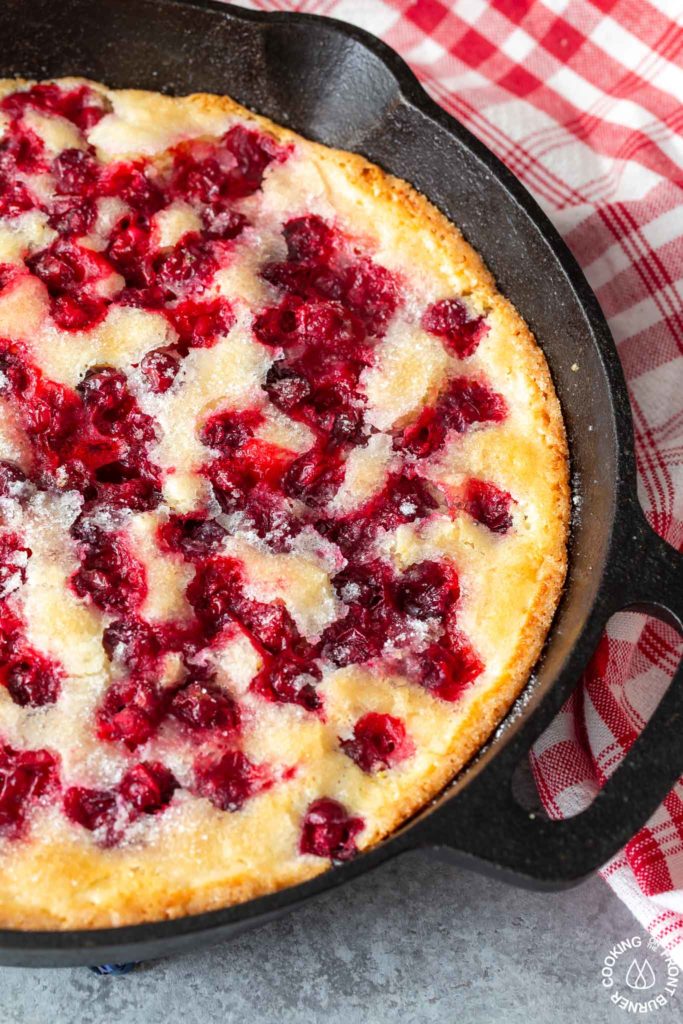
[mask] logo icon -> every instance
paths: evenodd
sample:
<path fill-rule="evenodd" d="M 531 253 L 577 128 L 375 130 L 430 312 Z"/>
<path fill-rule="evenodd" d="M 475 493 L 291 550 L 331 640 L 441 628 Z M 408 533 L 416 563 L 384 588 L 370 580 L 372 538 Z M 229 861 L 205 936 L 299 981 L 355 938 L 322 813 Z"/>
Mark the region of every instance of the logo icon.
<path fill-rule="evenodd" d="M 641 1015 L 654 1012 L 670 1004 L 678 989 L 680 970 L 667 952 L 652 938 L 644 938 L 639 935 L 633 935 L 614 944 L 603 960 L 600 975 L 601 985 L 614 1005 L 628 1014 Z"/>
<path fill-rule="evenodd" d="M 628 987 L 635 990 L 647 990 L 653 987 L 656 983 L 656 977 L 647 957 L 641 965 L 635 957 L 631 963 L 626 974 L 625 982 Z"/>

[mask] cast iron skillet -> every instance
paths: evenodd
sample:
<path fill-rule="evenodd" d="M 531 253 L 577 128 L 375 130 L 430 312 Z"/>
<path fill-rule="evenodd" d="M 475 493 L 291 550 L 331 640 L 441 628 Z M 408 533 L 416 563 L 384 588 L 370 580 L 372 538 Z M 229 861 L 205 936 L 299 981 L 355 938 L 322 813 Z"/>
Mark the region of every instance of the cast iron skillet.
<path fill-rule="evenodd" d="M 589 809 L 571 819 L 554 823 L 526 812 L 513 800 L 510 783 L 514 768 L 574 687 L 610 615 L 623 608 L 645 609 L 679 628 L 683 625 L 683 559 L 648 527 L 637 499 L 632 427 L 626 388 L 613 342 L 596 300 L 572 256 L 543 213 L 512 174 L 466 130 L 430 100 L 399 56 L 368 34 L 337 22 L 306 15 L 256 14 L 204 0 L 60 0 L 5 0 L 0 18 L 0 74 L 40 78 L 80 73 L 115 87 L 140 87 L 180 94 L 201 91 L 230 94 L 249 107 L 322 142 L 358 151 L 416 186 L 461 227 L 535 333 L 547 357 L 563 407 L 571 447 L 575 509 L 567 587 L 544 652 L 527 690 L 490 743 L 433 804 L 377 847 L 307 883 L 235 907 L 176 920 L 115 929 L 61 933 L 0 931 L 0 963 L 39 966 L 146 959 L 216 941 L 248 929 L 411 848 L 433 848 L 460 863 L 524 884 L 553 889 L 572 883 L 604 863 L 649 818 L 683 770 L 683 671 L 681 667 L 643 733 Z"/>

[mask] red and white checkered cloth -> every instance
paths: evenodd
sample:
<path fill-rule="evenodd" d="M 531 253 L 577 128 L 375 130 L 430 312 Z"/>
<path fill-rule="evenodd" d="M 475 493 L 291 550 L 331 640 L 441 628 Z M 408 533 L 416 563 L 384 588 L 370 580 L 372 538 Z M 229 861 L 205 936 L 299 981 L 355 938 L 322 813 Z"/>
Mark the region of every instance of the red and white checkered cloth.
<path fill-rule="evenodd" d="M 467 126 L 508 165 L 540 202 L 579 260 L 609 321 L 628 380 L 635 423 L 641 499 L 651 524 L 672 544 L 683 548 L 683 0 L 372 0 L 253 0 L 243 6 L 324 14 L 362 26 L 387 41 L 407 60 L 433 97 Z M 552 817 L 570 816 L 585 807 L 630 747 L 661 696 L 682 652 L 680 638 L 668 627 L 639 615 L 622 613 L 612 619 L 593 662 L 576 691 L 532 752 L 532 766 L 542 800 Z M 610 885 L 683 968 L 683 779 L 648 824 L 602 871 Z"/>

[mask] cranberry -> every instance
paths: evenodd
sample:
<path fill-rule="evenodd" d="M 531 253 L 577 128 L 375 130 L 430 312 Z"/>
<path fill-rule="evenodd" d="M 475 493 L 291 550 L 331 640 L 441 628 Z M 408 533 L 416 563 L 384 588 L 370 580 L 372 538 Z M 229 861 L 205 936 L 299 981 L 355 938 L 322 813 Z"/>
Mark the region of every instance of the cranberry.
<path fill-rule="evenodd" d="M 397 606 L 406 614 L 419 619 L 424 619 L 434 617 L 443 618 L 451 605 L 459 598 L 459 585 L 456 573 L 442 563 L 431 560 L 424 560 L 409 567 L 395 585 L 395 597 Z"/>
<path fill-rule="evenodd" d="M 349 860 L 358 853 L 355 838 L 363 829 L 365 824 L 362 818 L 350 816 L 342 804 L 330 798 L 321 798 L 310 804 L 303 821 L 299 848 L 301 853 L 327 858 L 337 861 Z"/>
<path fill-rule="evenodd" d="M 493 391 L 485 384 L 473 378 L 460 377 L 452 380 L 435 407 L 425 408 L 415 422 L 407 427 L 395 445 L 419 457 L 426 457 L 442 447 L 448 431 L 452 429 L 460 433 L 464 432 L 471 424 L 479 422 L 498 422 L 504 419 L 507 413 L 507 406 L 502 396 Z"/>
<path fill-rule="evenodd" d="M 30 486 L 25 473 L 15 464 L 7 461 L 0 461 L 0 497 L 11 498 L 19 500 L 25 496 Z"/>
<path fill-rule="evenodd" d="M 139 214 L 126 215 L 120 219 L 111 233 L 106 253 L 107 258 L 116 271 L 124 277 L 127 285 L 134 288 L 143 288 L 152 283 L 153 277 L 151 266 L 149 221 L 143 216 Z"/>
<path fill-rule="evenodd" d="M 309 215 L 291 219 L 284 225 L 283 234 L 287 245 L 288 259 L 297 262 L 312 260 L 327 262 L 332 255 L 334 246 L 334 232 L 318 215 Z"/>
<path fill-rule="evenodd" d="M 240 713 L 238 704 L 211 680 L 195 679 L 191 675 L 189 680 L 174 696 L 170 705 L 170 713 L 192 729 L 216 730 L 225 734 L 232 734 L 238 731 L 240 726 Z"/>
<path fill-rule="evenodd" d="M 422 326 L 428 332 L 444 339 L 447 348 L 455 355 L 462 358 L 472 355 L 489 329 L 483 317 L 469 318 L 467 309 L 464 303 L 457 299 L 444 299 L 429 306 L 422 319 Z"/>
<path fill-rule="evenodd" d="M 161 190 L 149 176 L 144 162 L 122 162 L 109 165 L 103 173 L 99 186 L 100 193 L 105 196 L 118 197 L 137 213 L 135 223 L 148 223 L 148 218 L 164 206 L 165 198 Z"/>
<path fill-rule="evenodd" d="M 17 831 L 23 823 L 31 803 L 39 799 L 58 782 L 57 764 L 52 754 L 43 749 L 18 751 L 5 744 L 0 744 L 0 832 Z"/>
<path fill-rule="evenodd" d="M 212 248 L 212 243 L 203 238 L 199 233 L 191 232 L 179 240 L 170 252 L 158 255 L 153 262 L 158 282 L 172 296 L 189 289 L 195 290 L 206 286 L 218 266 Z"/>
<path fill-rule="evenodd" d="M 162 644 L 153 627 L 143 619 L 133 618 L 129 619 L 119 619 L 112 622 L 104 629 L 102 641 L 103 647 L 109 659 L 121 662 L 131 667 L 153 666 L 162 653 Z"/>
<path fill-rule="evenodd" d="M 61 235 L 72 237 L 78 237 L 88 234 L 94 227 L 97 213 L 96 206 L 93 200 L 87 198 L 83 199 L 70 196 L 62 196 L 54 199 L 50 207 L 49 225 Z"/>
<path fill-rule="evenodd" d="M 398 306 L 399 298 L 397 285 L 393 275 L 385 268 L 366 258 L 347 270 L 345 280 L 345 292 L 344 303 L 351 311 L 362 319 L 371 334 L 381 335 Z"/>
<path fill-rule="evenodd" d="M 52 166 L 52 172 L 55 177 L 55 187 L 57 192 L 62 195 L 74 195 L 81 196 L 91 188 L 97 180 L 98 166 L 96 161 L 91 154 L 82 149 L 64 149 L 54 160 Z"/>
<path fill-rule="evenodd" d="M 131 678 L 112 685 L 107 692 L 97 716 L 99 738 L 111 741 L 121 741 L 131 750 L 146 742 L 155 731 L 165 711 L 164 697 L 149 680 Z"/>
<path fill-rule="evenodd" d="M 28 188 L 22 182 L 9 180 L 0 173 L 0 217 L 14 217 L 34 208 L 37 204 Z"/>
<path fill-rule="evenodd" d="M 283 360 L 277 360 L 269 367 L 263 387 L 273 404 L 286 413 L 291 413 L 311 396 L 311 386 L 304 375 L 288 367 Z"/>
<path fill-rule="evenodd" d="M 10 696 L 15 703 L 21 706 L 39 707 L 55 703 L 58 698 L 61 687 L 59 676 L 52 665 L 39 655 L 27 653 L 9 665 L 5 680 L 5 684 Z"/>
<path fill-rule="evenodd" d="M 235 616 L 262 648 L 271 653 L 277 653 L 287 650 L 301 650 L 305 648 L 295 624 L 282 601 L 274 601 L 270 605 L 242 597 L 235 605 Z"/>
<path fill-rule="evenodd" d="M 73 122 L 83 131 L 87 131 L 97 123 L 105 113 L 104 100 L 88 86 L 82 85 L 66 90 L 54 83 L 39 83 L 26 90 L 13 93 L 5 97 L 0 103 L 0 108 L 13 117 L 21 117 L 27 108 L 31 107 L 49 114 L 56 114 Z"/>
<path fill-rule="evenodd" d="M 71 584 L 77 595 L 84 598 L 89 597 L 101 610 L 113 613 L 130 611 L 140 606 L 148 592 L 144 566 L 130 554 L 123 539 L 114 535 L 99 538 L 97 543 L 86 546 L 81 559 L 81 565 L 72 577 Z"/>
<path fill-rule="evenodd" d="M 187 299 L 180 303 L 173 309 L 168 311 L 168 316 L 179 335 L 182 345 L 187 348 L 198 347 L 212 347 L 224 335 L 228 334 L 236 320 L 230 304 L 225 298 L 219 297 L 206 301 Z"/>
<path fill-rule="evenodd" d="M 194 154 L 190 151 L 182 150 L 175 156 L 173 171 L 173 188 L 175 193 L 190 201 L 206 204 L 217 202 L 221 197 L 222 187 L 224 183 L 224 173 L 218 160 L 213 156 L 199 157 L 198 153 Z"/>
<path fill-rule="evenodd" d="M 220 461 L 211 467 L 210 477 L 216 497 L 223 512 L 229 514 L 245 510 L 250 491 L 256 486 L 257 481 L 253 470 L 248 466 L 230 461 Z"/>
<path fill-rule="evenodd" d="M 165 809 L 171 801 L 173 794 L 178 787 L 178 783 L 171 771 L 159 762 L 142 762 L 127 770 L 119 783 L 118 790 L 124 802 L 138 814 L 156 814 Z"/>
<path fill-rule="evenodd" d="M 374 561 L 364 565 L 349 564 L 345 569 L 335 575 L 332 581 L 337 595 L 341 601 L 347 604 L 353 604 L 368 609 L 375 608 L 385 603 L 387 596 L 387 584 L 391 571 L 390 567 L 385 563 L 378 561 Z"/>
<path fill-rule="evenodd" d="M 0 535 L 0 599 L 3 599 L 23 584 L 26 579 L 26 566 L 32 550 L 22 545 L 17 535 L 12 533 Z"/>
<path fill-rule="evenodd" d="M 297 332 L 297 310 L 300 304 L 298 300 L 293 301 L 287 297 L 279 306 L 270 307 L 257 316 L 254 322 L 253 329 L 258 341 L 271 347 L 281 347 L 286 348 L 299 342 L 299 336 Z"/>
<path fill-rule="evenodd" d="M 140 370 L 152 392 L 158 394 L 165 393 L 171 387 L 180 368 L 180 352 L 171 346 L 150 350 L 143 358 L 140 364 Z"/>
<path fill-rule="evenodd" d="M 0 621 L 0 669 L 9 664 L 15 655 L 20 643 L 21 631 L 20 623 L 12 614 L 8 613 L 5 607 L 1 606 L 2 614 Z"/>
<path fill-rule="evenodd" d="M 84 405 L 89 412 L 96 427 L 102 434 L 123 433 L 128 428 L 135 438 L 144 441 L 152 441 L 157 437 L 152 419 L 140 412 L 134 399 L 130 393 L 126 376 L 122 371 L 110 366 L 92 367 L 86 374 L 78 386 Z"/>
<path fill-rule="evenodd" d="M 383 616 L 360 606 L 351 606 L 345 617 L 331 624 L 322 634 L 320 652 L 322 656 L 338 666 L 343 667 L 355 664 L 362 664 L 381 655 L 388 633 L 387 624 Z"/>
<path fill-rule="evenodd" d="M 437 409 L 428 406 L 422 412 L 416 421 L 405 428 L 400 438 L 396 441 L 394 446 L 408 452 L 420 458 L 425 458 L 441 448 L 445 440 L 448 428 L 445 418 L 438 413 Z"/>
<path fill-rule="evenodd" d="M 238 237 L 249 223 L 247 219 L 243 214 L 233 210 L 219 203 L 215 203 L 205 208 L 202 212 L 202 222 L 204 233 L 208 238 L 226 241 L 230 241 Z"/>
<path fill-rule="evenodd" d="M 470 425 L 477 422 L 498 422 L 503 420 L 507 413 L 507 406 L 502 396 L 491 389 L 487 384 L 472 378 L 459 377 L 452 380 L 439 402 L 439 406 L 449 426 L 461 433 Z"/>
<path fill-rule="evenodd" d="M 0 143 L 0 173 L 10 178 L 15 177 L 17 172 L 30 174 L 39 172 L 45 169 L 45 148 L 41 138 L 33 131 L 25 126 L 14 123 Z"/>
<path fill-rule="evenodd" d="M 233 750 L 225 753 L 217 760 L 199 758 L 195 765 L 195 785 L 198 795 L 205 797 L 221 811 L 238 811 L 248 799 L 262 789 L 267 780 L 263 768 L 254 764 L 240 751 Z"/>
<path fill-rule="evenodd" d="M 88 294 L 88 290 L 100 279 L 109 275 L 111 271 L 110 264 L 101 255 L 70 240 L 58 238 L 50 246 L 27 259 L 26 263 L 30 270 L 46 284 L 51 301 L 51 313 L 56 323 L 65 330 L 86 328 L 94 325 L 106 312 L 107 300 Z"/>
<path fill-rule="evenodd" d="M 99 831 L 103 832 L 103 839 L 108 843 L 114 841 L 115 827 L 115 822 L 117 815 L 117 801 L 115 793 L 108 790 L 100 790 L 82 787 L 71 787 L 66 790 L 63 799 L 63 806 L 65 814 L 71 821 L 92 832 Z"/>
<path fill-rule="evenodd" d="M 201 517 L 186 515 L 172 515 L 167 522 L 159 528 L 159 537 L 162 546 L 168 550 L 182 553 L 187 559 L 206 557 L 222 544 L 226 531 L 217 521 Z"/>
<path fill-rule="evenodd" d="M 215 558 L 206 564 L 199 566 L 187 589 L 187 598 L 201 622 L 216 632 L 232 619 L 232 613 L 240 598 L 241 590 L 241 570 L 237 560 L 226 558 Z"/>
<path fill-rule="evenodd" d="M 253 409 L 233 410 L 215 414 L 208 419 L 202 428 L 200 434 L 200 440 L 209 447 L 225 454 L 229 454 L 237 449 L 243 447 L 254 434 L 254 430 L 263 422 L 264 418 L 260 411 Z"/>
<path fill-rule="evenodd" d="M 469 515 L 495 533 L 505 534 L 512 526 L 512 517 L 510 513 L 511 495 L 488 482 L 471 478 L 467 483 L 465 491 L 465 508 Z"/>
<path fill-rule="evenodd" d="M 282 159 L 285 153 L 269 136 L 254 130 L 248 129 L 241 125 L 236 125 L 223 136 L 222 142 L 236 160 L 236 167 L 227 172 L 224 189 L 231 198 L 238 198 L 252 194 L 260 188 L 265 170 L 274 159 Z"/>
<path fill-rule="evenodd" d="M 370 712 L 360 718 L 355 724 L 352 738 L 340 741 L 340 747 L 363 771 L 370 773 L 378 769 L 391 767 L 403 760 L 413 752 L 414 746 L 407 736 L 405 726 L 401 719 L 385 714 Z"/>
<path fill-rule="evenodd" d="M 287 496 L 297 499 L 314 508 L 318 508 L 325 505 L 333 498 L 344 478 L 345 466 L 338 452 L 322 451 L 318 448 L 314 448 L 293 461 L 284 475 L 282 482 L 282 489 Z"/>
<path fill-rule="evenodd" d="M 484 665 L 466 640 L 462 638 L 452 638 L 456 640 L 450 648 L 437 643 L 429 646 L 426 651 L 419 656 L 419 682 L 433 695 L 449 702 L 457 701 L 468 687 L 483 671 Z"/>
<path fill-rule="evenodd" d="M 270 702 L 296 704 L 312 712 L 318 712 L 322 706 L 322 699 L 314 684 L 322 679 L 321 669 L 313 662 L 300 659 L 287 653 L 268 660 L 251 684 L 251 689 Z"/>

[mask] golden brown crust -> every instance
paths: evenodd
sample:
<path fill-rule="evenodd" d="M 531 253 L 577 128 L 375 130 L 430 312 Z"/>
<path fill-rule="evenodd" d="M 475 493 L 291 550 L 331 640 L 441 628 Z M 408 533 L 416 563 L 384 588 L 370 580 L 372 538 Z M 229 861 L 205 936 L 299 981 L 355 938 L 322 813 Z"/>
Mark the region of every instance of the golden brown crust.
<path fill-rule="evenodd" d="M 509 377 L 513 372 L 526 381 L 525 412 L 537 433 L 537 443 L 547 454 L 544 487 L 540 503 L 543 520 L 529 580 L 524 580 L 531 597 L 521 627 L 494 680 L 471 700 L 446 746 L 423 761 L 420 776 L 390 789 L 388 782 L 374 805 L 374 826 L 359 838 L 361 849 L 376 843 L 437 794 L 483 745 L 521 692 L 540 653 L 564 584 L 569 516 L 568 451 L 560 407 L 545 359 L 525 323 L 509 302 L 498 293 L 489 271 L 455 226 L 409 184 L 391 176 L 358 155 L 303 141 L 298 135 L 248 111 L 230 99 L 201 94 L 182 100 L 183 106 L 210 135 L 210 125 L 225 116 L 252 122 L 281 142 L 305 147 L 320 170 L 348 183 L 350 195 L 338 198 L 350 218 L 355 203 L 359 224 L 371 209 L 374 222 L 387 222 L 410 256 L 411 246 L 429 248 L 426 267 L 447 267 L 446 276 L 461 282 L 463 292 L 494 320 Z M 327 862 L 308 857 L 278 858 L 278 842 L 284 849 L 296 834 L 294 817 L 304 793 L 292 803 L 275 791 L 260 798 L 267 805 L 260 815 L 282 815 L 283 826 L 272 856 L 258 856 L 240 871 L 241 842 L 257 843 L 260 830 L 247 816 L 239 837 L 214 808 L 193 820 L 191 808 L 179 825 L 168 812 L 151 846 L 104 850 L 81 843 L 59 829 L 49 812 L 34 831 L 34 843 L 16 844 L 3 858 L 3 880 L 0 884 L 0 925 L 28 929 L 92 928 L 171 918 L 240 902 L 310 878 L 327 867 Z M 150 109 L 150 121 L 174 120 L 167 101 L 151 93 L 128 93 Z M 334 701 L 354 703 L 358 686 L 344 677 L 334 692 Z M 387 696 L 377 680 L 360 680 L 384 701 L 409 700 L 399 691 Z M 422 694 L 413 714 L 432 716 L 434 700 Z M 310 728 L 310 750 L 327 750 L 325 738 Z M 440 552 L 450 543 L 448 535 L 433 541 Z M 489 457 L 475 450 L 472 459 Z M 0 81 L 0 94 L 10 86 Z"/>

